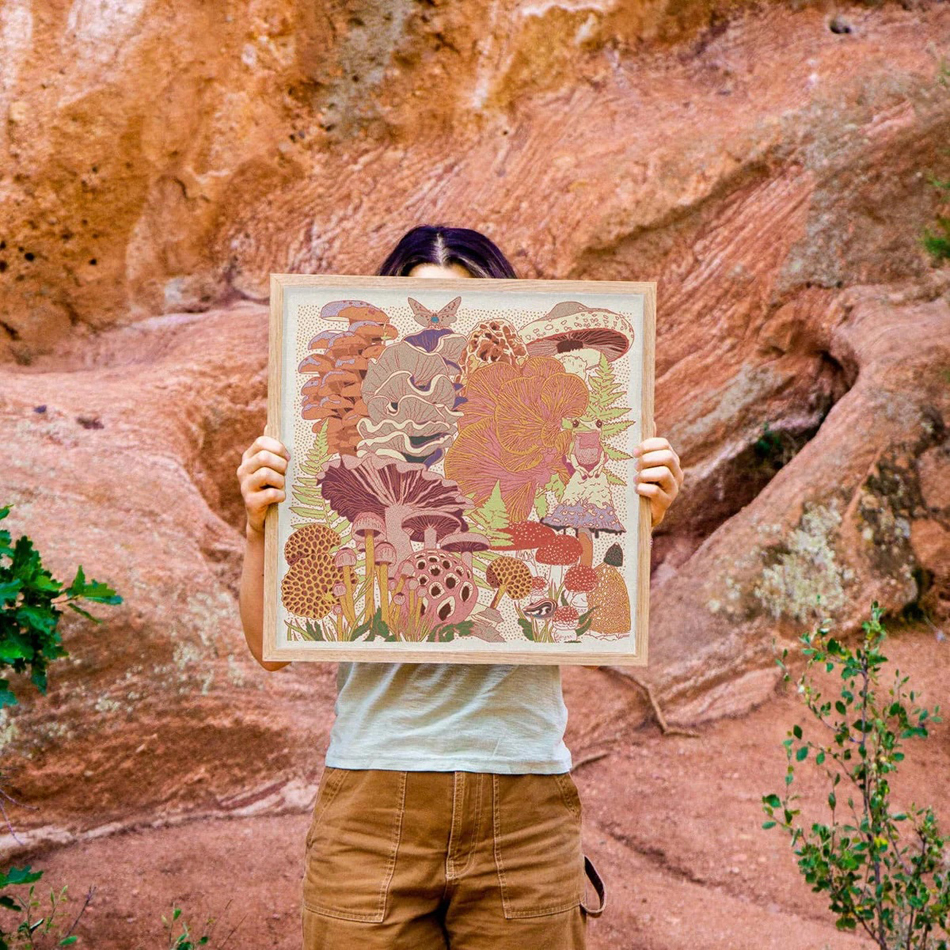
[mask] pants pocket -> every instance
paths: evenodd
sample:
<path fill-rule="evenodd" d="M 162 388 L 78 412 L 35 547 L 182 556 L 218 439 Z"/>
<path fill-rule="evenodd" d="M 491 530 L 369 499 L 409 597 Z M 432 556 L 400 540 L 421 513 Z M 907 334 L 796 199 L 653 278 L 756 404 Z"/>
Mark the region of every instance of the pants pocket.
<path fill-rule="evenodd" d="M 493 818 L 494 854 L 505 917 L 511 919 L 541 916 L 571 910 L 580 904 L 584 896 L 585 870 L 581 839 L 581 809 L 576 787 L 570 775 L 493 775 Z"/>
<path fill-rule="evenodd" d="M 401 834 L 406 784 L 406 772 L 371 770 L 333 770 L 343 774 L 338 778 L 332 775 L 320 796 L 308 837 L 303 899 L 305 906 L 314 913 L 355 921 L 383 922 Z"/>

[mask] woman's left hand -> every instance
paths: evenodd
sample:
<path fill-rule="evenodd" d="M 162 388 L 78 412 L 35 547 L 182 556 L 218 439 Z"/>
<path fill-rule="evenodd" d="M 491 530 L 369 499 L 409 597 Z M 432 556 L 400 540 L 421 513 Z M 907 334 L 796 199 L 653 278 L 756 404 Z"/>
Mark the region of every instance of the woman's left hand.
<path fill-rule="evenodd" d="M 636 491 L 651 500 L 652 527 L 659 525 L 679 491 L 684 479 L 679 457 L 666 438 L 654 437 L 643 440 L 632 453 L 637 460 L 638 471 Z"/>

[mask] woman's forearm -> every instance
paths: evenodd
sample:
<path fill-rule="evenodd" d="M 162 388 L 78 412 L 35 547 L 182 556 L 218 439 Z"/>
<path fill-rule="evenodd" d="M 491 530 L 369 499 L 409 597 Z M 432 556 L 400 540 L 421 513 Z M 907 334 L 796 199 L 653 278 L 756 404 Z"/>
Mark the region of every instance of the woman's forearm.
<path fill-rule="evenodd" d="M 239 605 L 242 624 L 248 648 L 256 660 L 265 670 L 274 671 L 290 664 L 283 662 L 265 662 L 262 657 L 264 582 L 264 534 L 249 527 L 246 530 L 246 544 L 239 595 Z"/>

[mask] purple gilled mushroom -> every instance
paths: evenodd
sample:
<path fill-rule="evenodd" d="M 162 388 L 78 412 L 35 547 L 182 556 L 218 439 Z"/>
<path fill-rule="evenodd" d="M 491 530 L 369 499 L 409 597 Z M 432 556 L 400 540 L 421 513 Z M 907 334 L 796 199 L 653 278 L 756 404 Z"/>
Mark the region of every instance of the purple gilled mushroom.
<path fill-rule="evenodd" d="M 404 522 L 413 515 L 443 513 L 463 524 L 463 513 L 472 504 L 459 490 L 457 484 L 428 469 L 422 464 L 381 458 L 371 453 L 360 457 L 346 455 L 329 461 L 318 476 L 318 482 L 323 496 L 335 511 L 352 522 L 359 516 L 372 513 L 385 521 L 385 539 L 397 549 L 397 563 L 412 555 L 412 544 Z"/>
<path fill-rule="evenodd" d="M 468 531 L 453 533 L 441 539 L 440 545 L 441 549 L 450 552 L 460 554 L 464 563 L 470 568 L 472 567 L 472 553 L 482 551 L 489 550 L 491 545 L 488 539 L 481 535 Z"/>

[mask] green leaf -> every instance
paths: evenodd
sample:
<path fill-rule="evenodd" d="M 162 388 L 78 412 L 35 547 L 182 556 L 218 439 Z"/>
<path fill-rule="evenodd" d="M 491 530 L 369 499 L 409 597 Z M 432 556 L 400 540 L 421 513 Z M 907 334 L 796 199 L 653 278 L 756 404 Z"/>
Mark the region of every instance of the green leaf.
<path fill-rule="evenodd" d="M 525 618 L 518 618 L 518 623 L 521 628 L 524 635 L 528 640 L 533 641 L 535 639 L 531 621 Z"/>
<path fill-rule="evenodd" d="M 31 866 L 28 865 L 23 868 L 11 867 L 9 871 L 5 873 L 0 873 L 0 887 L 11 885 L 26 884 L 33 883 L 41 879 L 43 872 L 31 872 Z"/>
<path fill-rule="evenodd" d="M 777 822 L 774 820 L 770 820 L 762 823 L 762 829 L 769 829 L 776 826 Z"/>
<path fill-rule="evenodd" d="M 607 469 L 607 479 L 609 483 L 615 485 L 624 486 L 627 484 L 625 480 L 611 471 Z"/>
<path fill-rule="evenodd" d="M 509 519 L 504 500 L 501 494 L 500 481 L 496 481 L 494 488 L 486 500 L 476 509 L 468 513 L 469 518 L 476 521 L 482 527 L 490 531 L 497 531 L 509 525 Z"/>
<path fill-rule="evenodd" d="M 604 425 L 601 430 L 602 439 L 606 440 L 611 438 L 624 432 L 635 424 L 635 420 L 622 420 L 624 421 L 615 422 Z"/>
<path fill-rule="evenodd" d="M 603 450 L 607 458 L 613 461 L 624 461 L 633 458 L 630 454 L 609 444 L 602 444 Z"/>
<path fill-rule="evenodd" d="M 778 795 L 773 794 L 762 797 L 762 802 L 770 807 L 777 808 L 781 806 L 781 801 Z"/>

